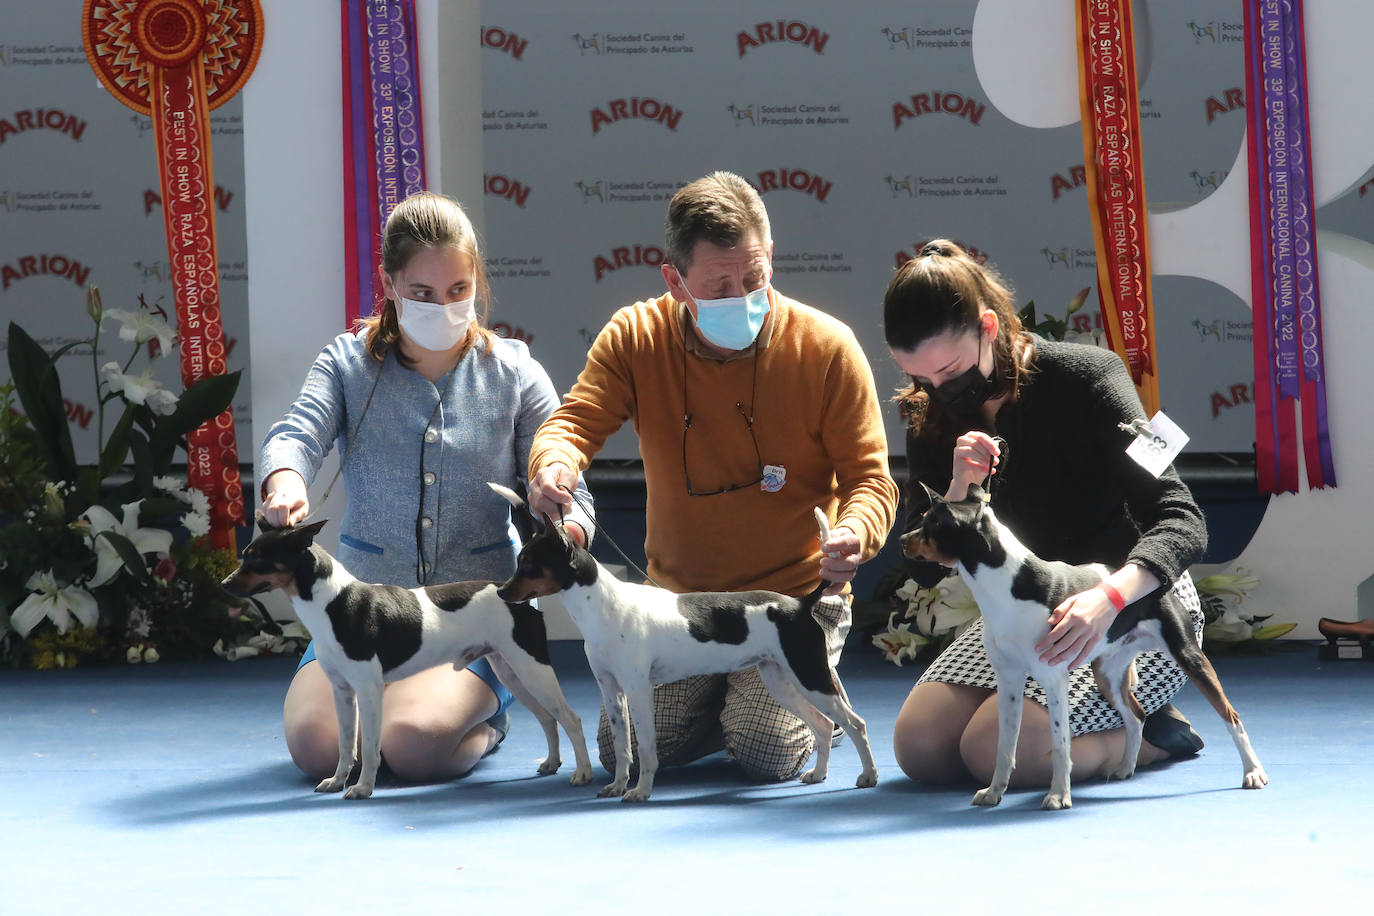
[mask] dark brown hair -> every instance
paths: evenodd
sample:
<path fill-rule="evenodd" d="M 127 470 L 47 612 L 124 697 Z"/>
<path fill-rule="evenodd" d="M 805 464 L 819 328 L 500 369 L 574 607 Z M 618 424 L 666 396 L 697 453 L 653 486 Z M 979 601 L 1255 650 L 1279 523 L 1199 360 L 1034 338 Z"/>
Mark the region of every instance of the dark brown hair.
<path fill-rule="evenodd" d="M 730 172 L 718 171 L 693 182 L 678 191 L 670 202 L 665 224 L 666 260 L 685 275 L 690 268 L 696 244 L 703 240 L 725 247 L 734 247 L 751 231 L 757 233 L 765 247 L 771 240 L 771 231 L 766 210 L 757 190 L 741 177 Z"/>
<path fill-rule="evenodd" d="M 998 318 L 998 334 L 994 343 L 993 398 L 1005 395 L 1018 396 L 1031 371 L 1021 358 L 1031 341 L 1013 306 L 1013 293 L 994 268 L 978 263 L 963 247 L 942 238 L 925 243 L 915 258 L 900 266 L 890 282 L 884 298 L 884 328 L 887 345 L 894 350 L 913 351 L 927 340 L 945 333 L 977 332 L 981 306 L 992 310 Z M 934 438 L 945 436 L 954 425 L 954 419 L 933 402 L 928 392 L 913 382 L 897 391 L 895 399 L 902 406 L 913 432 Z"/>

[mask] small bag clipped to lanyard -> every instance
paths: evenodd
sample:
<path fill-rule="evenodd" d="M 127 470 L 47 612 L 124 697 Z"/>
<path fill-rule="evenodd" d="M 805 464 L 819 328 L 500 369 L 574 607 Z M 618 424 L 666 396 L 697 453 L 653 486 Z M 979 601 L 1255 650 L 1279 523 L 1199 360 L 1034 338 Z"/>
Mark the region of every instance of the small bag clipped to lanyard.
<path fill-rule="evenodd" d="M 1148 421 L 1138 417 L 1129 423 L 1117 423 L 1119 429 L 1133 434 L 1134 438 L 1125 453 L 1154 476 L 1159 477 L 1178 455 L 1189 440 L 1188 435 L 1160 410 Z"/>

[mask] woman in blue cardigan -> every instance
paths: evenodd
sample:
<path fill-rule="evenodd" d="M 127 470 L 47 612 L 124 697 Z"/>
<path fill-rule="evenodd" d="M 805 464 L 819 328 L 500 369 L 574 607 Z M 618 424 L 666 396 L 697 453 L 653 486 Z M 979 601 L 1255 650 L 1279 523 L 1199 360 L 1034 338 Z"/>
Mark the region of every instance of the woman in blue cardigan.
<path fill-rule="evenodd" d="M 489 480 L 515 488 L 522 484 L 534 431 L 560 403 L 548 375 L 520 341 L 499 338 L 483 326 L 488 297 L 482 257 L 471 222 L 452 199 L 422 192 L 402 201 L 389 216 L 383 233 L 380 278 L 385 299 L 377 313 L 361 322 L 358 332 L 340 334 L 317 357 L 294 404 L 268 432 L 259 457 L 263 513 L 272 525 L 294 524 L 309 513 L 307 490 L 333 444 L 339 445 L 348 505 L 337 524 L 337 559 L 362 581 L 407 586 L 477 579 L 503 580 L 513 571 L 516 550 L 508 504 L 486 486 Z M 510 725 L 506 709 L 512 698 L 483 659 L 463 670 L 440 666 L 388 685 L 384 691 L 381 742 L 383 760 L 395 775 L 407 781 L 437 781 L 461 775 L 500 743 Z M 284 703 L 285 738 L 293 761 L 314 779 L 330 775 L 337 765 L 337 725 L 329 683 L 314 656 L 312 643 L 294 677 Z M 571 536 L 586 544 L 593 525 L 577 508 L 566 525 Z"/>

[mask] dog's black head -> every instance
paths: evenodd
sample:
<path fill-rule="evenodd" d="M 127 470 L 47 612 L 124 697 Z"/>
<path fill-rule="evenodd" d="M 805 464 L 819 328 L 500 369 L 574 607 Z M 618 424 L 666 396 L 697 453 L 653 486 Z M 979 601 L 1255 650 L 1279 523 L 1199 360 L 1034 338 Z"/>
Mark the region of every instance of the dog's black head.
<path fill-rule="evenodd" d="M 498 588 L 498 596 L 507 601 L 524 602 L 563 591 L 575 584 L 589 585 L 597 580 L 597 564 L 591 554 L 571 540 L 561 526 L 556 524 L 545 514 L 535 520 L 536 532 L 518 554 L 516 572 Z M 507 488 L 488 484 L 517 508 L 526 508 L 523 500 Z"/>
<path fill-rule="evenodd" d="M 240 558 L 240 567 L 222 581 L 223 588 L 231 594 L 241 597 L 258 594 L 282 587 L 290 594 L 294 588 L 298 590 L 298 573 L 304 568 L 313 567 L 314 561 L 311 555 L 313 539 L 327 522 L 322 520 L 310 524 L 277 528 L 269 526 L 259 511 L 257 518 L 260 533 L 244 550 Z"/>
<path fill-rule="evenodd" d="M 971 485 L 965 498 L 959 501 L 948 500 L 922 484 L 932 504 L 916 528 L 902 535 L 901 544 L 903 555 L 911 559 L 933 561 L 949 567 L 961 562 L 971 571 L 981 564 L 1000 566 L 1005 557 L 997 533 L 997 526 L 986 493 L 976 485 Z"/>

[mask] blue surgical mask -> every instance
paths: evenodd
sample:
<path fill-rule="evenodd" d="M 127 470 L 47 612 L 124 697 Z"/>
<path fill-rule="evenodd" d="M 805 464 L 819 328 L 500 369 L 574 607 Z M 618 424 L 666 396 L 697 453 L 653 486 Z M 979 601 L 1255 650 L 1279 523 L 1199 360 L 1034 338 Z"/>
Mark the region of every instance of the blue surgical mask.
<path fill-rule="evenodd" d="M 770 286 L 766 281 L 763 286 L 741 297 L 729 297 L 717 299 L 696 299 L 697 308 L 696 325 L 699 332 L 709 343 L 721 348 L 731 350 L 743 350 L 750 346 L 756 339 L 770 310 L 768 294 Z"/>

